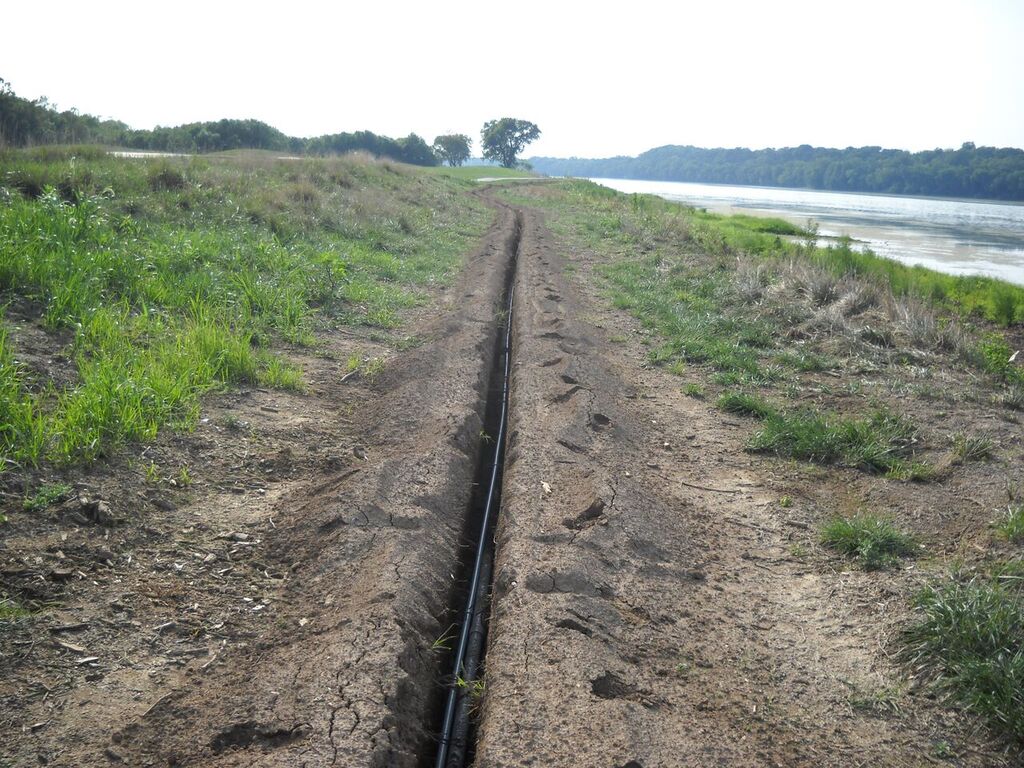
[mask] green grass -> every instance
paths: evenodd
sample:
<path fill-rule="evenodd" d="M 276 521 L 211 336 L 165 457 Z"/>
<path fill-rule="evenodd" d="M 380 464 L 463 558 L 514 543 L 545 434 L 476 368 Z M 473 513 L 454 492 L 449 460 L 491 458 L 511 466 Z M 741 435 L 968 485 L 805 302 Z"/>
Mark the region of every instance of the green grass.
<path fill-rule="evenodd" d="M 12 599 L 0 599 L 0 622 L 12 621 L 30 616 L 31 611 Z"/>
<path fill-rule="evenodd" d="M 65 483 L 56 483 L 40 486 L 32 496 L 27 496 L 23 502 L 23 508 L 27 511 L 33 512 L 45 509 L 54 503 L 62 500 L 68 497 L 72 491 L 71 486 Z"/>
<path fill-rule="evenodd" d="M 1009 506 L 1001 520 L 997 523 L 996 528 L 998 535 L 1012 543 L 1024 543 L 1024 503 L 1017 503 Z"/>
<path fill-rule="evenodd" d="M 804 410 L 776 412 L 766 416 L 763 428 L 752 436 L 748 444 L 749 450 L 775 453 L 776 455 L 827 464 L 837 463 L 870 471 L 886 472 L 904 470 L 916 437 L 916 427 L 905 419 L 880 410 L 865 418 L 851 419 Z"/>
<path fill-rule="evenodd" d="M 965 581 L 954 579 L 929 586 L 920 592 L 915 601 L 917 621 L 904 632 L 902 656 L 914 670 L 951 701 L 984 718 L 993 730 L 1020 746 L 1024 744 L 1024 592 L 1003 585 L 999 581 L 977 577 Z"/>
<path fill-rule="evenodd" d="M 89 460 L 128 440 L 151 440 L 165 424 L 187 429 L 196 423 L 202 394 L 219 387 L 252 384 L 302 390 L 301 372 L 273 350 L 282 342 L 309 346 L 319 330 L 342 323 L 390 329 L 399 328 L 405 311 L 426 301 L 430 289 L 451 282 L 471 244 L 481 235 L 491 215 L 469 192 L 470 182 L 360 158 L 285 162 L 257 152 L 214 158 L 142 160 L 114 158 L 90 150 L 49 148 L 45 151 L 0 152 L 0 185 L 8 191 L 0 196 L 0 300 L 20 297 L 38 309 L 44 328 L 73 338 L 68 350 L 76 369 L 75 381 L 62 389 L 34 380 L 17 362 L 17 340 L 0 328 L 0 461 L 5 466 Z"/>
<path fill-rule="evenodd" d="M 723 393 L 718 399 L 717 404 L 719 408 L 727 412 L 741 415 L 750 416 L 763 420 L 776 413 L 775 409 L 763 399 L 754 395 L 742 392 L 729 391 Z"/>
<path fill-rule="evenodd" d="M 705 392 L 702 386 L 694 382 L 690 382 L 683 386 L 682 392 L 687 396 L 696 399 L 703 399 L 705 396 Z"/>
<path fill-rule="evenodd" d="M 981 461 L 993 457 L 994 444 L 990 439 L 983 436 L 972 435 L 962 432 L 951 435 L 952 451 L 954 456 L 963 461 Z"/>
<path fill-rule="evenodd" d="M 722 307 L 732 301 L 727 275 L 699 266 L 687 264 L 684 259 L 652 254 L 632 260 L 605 265 L 601 270 L 610 283 L 613 306 L 633 312 L 646 327 L 656 332 L 663 342 L 651 352 L 652 362 L 665 365 L 681 362 L 710 364 L 715 370 L 733 373 L 745 381 L 759 381 L 762 377 L 760 360 L 765 351 L 774 346 L 769 326 L 762 321 L 722 312 Z"/>
<path fill-rule="evenodd" d="M 919 550 L 910 536 L 898 529 L 889 521 L 872 515 L 859 515 L 852 518 L 836 518 L 825 525 L 822 531 L 821 540 L 824 545 L 845 555 L 853 558 L 867 570 L 876 570 L 888 567 L 898 562 L 899 557 L 913 557 Z"/>

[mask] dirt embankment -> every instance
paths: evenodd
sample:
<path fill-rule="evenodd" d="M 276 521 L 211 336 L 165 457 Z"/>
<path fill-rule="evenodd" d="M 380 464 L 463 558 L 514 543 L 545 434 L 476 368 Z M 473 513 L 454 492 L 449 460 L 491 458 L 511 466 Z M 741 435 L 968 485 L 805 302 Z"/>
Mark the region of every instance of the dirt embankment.
<path fill-rule="evenodd" d="M 483 248 L 471 261 L 451 298 L 452 310 L 424 334 L 431 340 L 388 367 L 379 384 L 380 399 L 363 404 L 356 429 L 366 461 L 311 484 L 284 502 L 268 556 L 291 573 L 279 616 L 280 627 L 239 658 L 228 659 L 140 724 L 132 724 L 119 733 L 120 742 L 143 764 L 149 755 L 184 765 L 415 765 L 432 742 L 428 714 L 435 697 L 441 657 L 433 643 L 445 634 L 444 623 L 480 439 L 482 408 L 510 245 L 511 213 L 502 211 Z"/>

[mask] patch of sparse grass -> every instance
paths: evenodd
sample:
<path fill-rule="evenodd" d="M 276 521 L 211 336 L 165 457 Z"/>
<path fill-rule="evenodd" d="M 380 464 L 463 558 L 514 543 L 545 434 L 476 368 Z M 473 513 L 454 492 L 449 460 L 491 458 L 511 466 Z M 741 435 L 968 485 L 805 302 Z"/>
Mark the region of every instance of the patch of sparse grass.
<path fill-rule="evenodd" d="M 993 730 L 1020 746 L 1024 746 L 1024 592 L 1008 588 L 996 580 L 975 576 L 967 581 L 955 578 L 928 586 L 919 593 L 915 601 L 917 620 L 904 632 L 902 656 L 913 669 L 951 701 L 984 718 Z"/>
<path fill-rule="evenodd" d="M 40 511 L 47 508 L 53 504 L 66 498 L 71 494 L 72 490 L 71 485 L 64 483 L 54 483 L 44 485 L 38 488 L 34 494 L 25 498 L 23 502 L 23 507 L 26 511 L 33 512 Z"/>
<path fill-rule="evenodd" d="M 302 369 L 298 366 L 286 362 L 276 355 L 261 355 L 262 367 L 257 377 L 260 383 L 273 388 L 297 391 L 303 391 L 305 387 L 302 374 Z"/>
<path fill-rule="evenodd" d="M 996 527 L 997 534 L 1011 543 L 1024 543 L 1024 503 L 1010 504 L 997 524 Z"/>
<path fill-rule="evenodd" d="M 857 690 L 849 696 L 848 700 L 852 709 L 879 715 L 900 714 L 902 700 L 906 692 L 906 686 L 898 684 L 869 691 L 861 691 Z"/>
<path fill-rule="evenodd" d="M 776 356 L 777 363 L 791 367 L 800 372 L 819 372 L 832 369 L 836 366 L 834 361 L 822 355 L 811 352 L 801 351 L 799 352 L 786 352 Z"/>
<path fill-rule="evenodd" d="M 775 410 L 768 402 L 758 396 L 743 392 L 726 391 L 717 399 L 717 406 L 727 412 L 747 416 L 751 416 L 758 419 L 765 419 L 774 414 Z"/>
<path fill-rule="evenodd" d="M 696 399 L 703 399 L 705 396 L 705 392 L 703 388 L 700 384 L 694 382 L 690 382 L 683 386 L 682 392 L 687 396 Z"/>
<path fill-rule="evenodd" d="M 915 556 L 919 550 L 910 536 L 896 528 L 889 520 L 872 515 L 865 514 L 849 518 L 836 518 L 825 525 L 822 531 L 821 540 L 824 545 L 858 561 L 867 570 L 876 570 L 888 567 L 898 562 L 898 558 Z"/>
<path fill-rule="evenodd" d="M 748 444 L 749 450 L 770 452 L 783 456 L 825 464 L 838 463 L 871 471 L 887 472 L 898 466 L 908 458 L 916 438 L 916 428 L 907 420 L 882 410 L 877 411 L 868 417 L 854 420 L 802 410 L 787 412 L 775 412 L 766 417 L 763 428 L 752 437 Z"/>
<path fill-rule="evenodd" d="M 993 442 L 984 436 L 970 435 L 964 432 L 959 432 L 951 435 L 952 451 L 955 457 L 962 461 L 982 461 L 992 457 L 994 448 Z"/>
<path fill-rule="evenodd" d="M 0 599 L 0 622 L 4 622 L 13 621 L 31 616 L 31 611 L 27 608 L 11 598 Z"/>
<path fill-rule="evenodd" d="M 897 459 L 892 462 L 886 472 L 887 476 L 894 479 L 916 482 L 930 482 L 936 478 L 936 468 L 932 465 L 922 461 Z"/>
<path fill-rule="evenodd" d="M 1024 384 L 1018 384 L 1010 387 L 999 399 L 1002 405 L 1013 411 L 1024 411 Z"/>

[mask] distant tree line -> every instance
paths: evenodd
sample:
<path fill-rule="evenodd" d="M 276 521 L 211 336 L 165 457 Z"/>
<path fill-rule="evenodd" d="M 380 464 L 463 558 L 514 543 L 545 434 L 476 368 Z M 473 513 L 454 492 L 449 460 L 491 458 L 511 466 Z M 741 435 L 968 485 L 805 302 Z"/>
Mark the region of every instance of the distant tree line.
<path fill-rule="evenodd" d="M 365 131 L 327 135 L 311 138 L 290 137 L 270 125 L 257 120 L 228 119 L 135 131 L 119 121 L 106 121 L 71 110 L 59 112 L 44 98 L 33 101 L 17 96 L 8 84 L 0 78 L 0 146 L 22 147 L 45 144 L 107 144 L 143 150 L 190 153 L 212 152 L 243 148 L 262 149 L 300 154 L 325 155 L 361 151 L 407 163 L 428 166 L 437 165 L 441 160 L 424 140 L 414 133 L 404 138 L 394 139 Z"/>
<path fill-rule="evenodd" d="M 550 175 L 752 185 L 843 191 L 1024 201 L 1024 149 L 977 147 L 969 141 L 956 150 L 939 149 L 914 153 L 875 146 L 843 149 L 818 148 L 805 145 L 793 148 L 753 150 L 741 148 L 715 149 L 671 145 L 652 149 L 636 157 L 593 159 L 536 157 L 529 160 L 536 171 Z"/>
<path fill-rule="evenodd" d="M 104 121 L 94 116 L 80 114 L 74 109 L 59 111 L 44 98 L 31 101 L 17 96 L 7 82 L 0 77 L 0 145 L 23 146 L 34 144 L 115 143 L 129 127 L 123 123 L 111 120 Z"/>

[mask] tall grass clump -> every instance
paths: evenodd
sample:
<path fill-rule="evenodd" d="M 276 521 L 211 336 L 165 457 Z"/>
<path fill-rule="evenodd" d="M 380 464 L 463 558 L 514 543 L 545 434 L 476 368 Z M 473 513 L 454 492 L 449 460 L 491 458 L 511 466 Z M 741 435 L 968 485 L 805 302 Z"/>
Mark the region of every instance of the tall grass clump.
<path fill-rule="evenodd" d="M 966 581 L 956 579 L 926 587 L 915 599 L 917 619 L 903 634 L 903 657 L 922 678 L 955 703 L 982 717 L 992 729 L 1020 747 L 1024 744 L 1024 593 L 993 580 L 975 577 Z"/>
<path fill-rule="evenodd" d="M 911 455 L 917 432 L 916 427 L 908 420 L 880 409 L 863 419 L 850 419 L 803 410 L 770 414 L 765 420 L 763 428 L 752 436 L 748 444 L 748 450 L 770 452 L 778 455 L 825 464 L 837 463 L 870 471 L 887 472 L 902 470 Z"/>
<path fill-rule="evenodd" d="M 1011 504 L 1007 509 L 1003 517 L 997 524 L 996 529 L 999 535 L 1011 543 L 1024 543 L 1024 503 L 1019 503 L 1015 504 Z"/>
<path fill-rule="evenodd" d="M 821 540 L 824 545 L 855 559 L 867 570 L 878 570 L 897 563 L 899 558 L 914 556 L 917 552 L 917 547 L 912 537 L 901 531 L 889 521 L 873 515 L 860 515 L 852 518 L 838 518 L 829 522 L 822 531 Z"/>
<path fill-rule="evenodd" d="M 757 396 L 742 392 L 729 391 L 722 394 L 717 401 L 718 407 L 726 412 L 753 417 L 759 419 L 765 419 L 774 414 L 775 410 L 768 402 Z"/>

